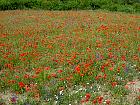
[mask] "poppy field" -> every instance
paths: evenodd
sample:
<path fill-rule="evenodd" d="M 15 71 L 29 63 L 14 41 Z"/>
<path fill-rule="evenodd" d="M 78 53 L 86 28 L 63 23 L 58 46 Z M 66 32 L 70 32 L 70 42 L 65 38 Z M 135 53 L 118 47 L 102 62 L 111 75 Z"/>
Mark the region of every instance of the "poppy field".
<path fill-rule="evenodd" d="M 0 11 L 0 105 L 140 105 L 140 14 L 135 14 L 121 13 L 117 12 L 97 11 L 67 11 L 25 10 L 15 10 L 13 11 Z"/>

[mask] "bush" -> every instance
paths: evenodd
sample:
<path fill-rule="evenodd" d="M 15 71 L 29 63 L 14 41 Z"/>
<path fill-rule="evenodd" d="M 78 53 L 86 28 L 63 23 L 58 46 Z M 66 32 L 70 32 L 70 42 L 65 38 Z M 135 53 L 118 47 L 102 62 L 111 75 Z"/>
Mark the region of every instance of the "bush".
<path fill-rule="evenodd" d="M 64 10 L 73 10 L 77 8 L 78 10 L 77 6 L 78 7 L 79 4 L 81 4 L 77 1 L 71 0 L 73 1 L 68 1 L 64 3 Z"/>
<path fill-rule="evenodd" d="M 112 0 L 113 3 L 122 4 L 123 5 L 127 4 L 131 5 L 135 3 L 139 3 L 140 1 L 140 0 Z"/>
<path fill-rule="evenodd" d="M 79 0 L 78 10 L 79 9 L 91 9 L 91 4 L 90 6 L 91 2 L 90 0 L 81 0 L 83 1 Z"/>
<path fill-rule="evenodd" d="M 136 12 L 140 12 L 140 3 L 134 3 L 134 5 L 133 5 Z"/>
<path fill-rule="evenodd" d="M 55 10 L 81 10 L 90 9 L 94 10 L 99 9 L 103 9 L 113 11 L 130 12 L 140 12 L 140 0 L 0 0 L 0 10 L 6 10 L 23 9 L 38 9 Z"/>
<path fill-rule="evenodd" d="M 106 9 L 110 11 L 118 11 L 118 8 L 119 4 L 110 4 L 102 6 L 102 9 Z"/>
<path fill-rule="evenodd" d="M 19 9 L 32 8 L 40 8 L 41 6 L 41 0 L 1 0 L 0 3 L 0 10 L 10 10 Z"/>
<path fill-rule="evenodd" d="M 43 8 L 41 9 L 45 8 L 43 9 L 52 10 L 59 10 L 60 9 L 59 6 L 60 5 L 59 2 L 51 1 L 53 2 L 49 1 L 42 4 L 42 6 Z"/>
<path fill-rule="evenodd" d="M 118 11 L 122 12 L 133 13 L 135 12 L 135 10 L 133 6 L 129 5 L 119 5 L 118 7 Z"/>

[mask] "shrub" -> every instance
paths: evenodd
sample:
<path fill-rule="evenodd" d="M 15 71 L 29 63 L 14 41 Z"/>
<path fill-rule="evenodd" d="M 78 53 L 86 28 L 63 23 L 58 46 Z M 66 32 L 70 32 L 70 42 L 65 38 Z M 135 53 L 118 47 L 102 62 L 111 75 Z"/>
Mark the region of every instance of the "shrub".
<path fill-rule="evenodd" d="M 118 7 L 118 11 L 123 12 L 134 13 L 135 11 L 134 7 L 130 5 L 119 5 Z"/>
<path fill-rule="evenodd" d="M 99 9 L 103 9 L 113 11 L 130 12 L 140 12 L 140 0 L 0 0 L 0 10 L 6 10 L 23 9 L 38 9 L 55 10 L 75 10 L 79 9 L 81 10 L 90 9 L 94 10 Z"/>
<path fill-rule="evenodd" d="M 110 11 L 118 11 L 118 5 L 120 4 L 110 4 L 102 6 L 102 9 L 106 9 Z"/>
<path fill-rule="evenodd" d="M 77 8 L 80 3 L 77 1 L 71 0 L 73 1 L 68 1 L 64 3 L 64 10 L 71 10 L 72 8 L 72 10 Z"/>
<path fill-rule="evenodd" d="M 41 6 L 41 0 L 1 0 L 0 3 L 0 10 L 8 10 L 11 9 L 9 10 L 19 9 L 32 8 L 40 8 Z"/>
<path fill-rule="evenodd" d="M 140 3 L 134 3 L 134 5 L 133 5 L 136 12 L 140 12 Z"/>
<path fill-rule="evenodd" d="M 110 6 L 115 5 L 117 4 L 113 4 L 112 0 L 92 0 L 91 5 L 93 10 L 94 9 L 101 9 L 99 8 L 103 9 L 110 10 Z"/>

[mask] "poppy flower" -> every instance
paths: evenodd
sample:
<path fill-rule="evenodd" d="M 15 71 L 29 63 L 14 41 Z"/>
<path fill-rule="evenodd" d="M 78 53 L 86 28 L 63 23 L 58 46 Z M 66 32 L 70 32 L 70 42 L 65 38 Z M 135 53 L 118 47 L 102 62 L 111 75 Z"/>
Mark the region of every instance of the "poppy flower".
<path fill-rule="evenodd" d="M 86 99 L 88 99 L 92 96 L 90 95 L 92 94 L 88 93 L 85 95 Z"/>
<path fill-rule="evenodd" d="M 23 57 L 27 55 L 27 53 L 24 53 L 20 54 L 21 57 Z"/>
<path fill-rule="evenodd" d="M 19 82 L 18 84 L 20 88 L 24 88 L 25 86 L 26 85 L 22 82 Z"/>
<path fill-rule="evenodd" d="M 102 104 L 103 99 L 104 98 L 100 96 L 99 98 L 98 96 L 98 104 Z"/>
<path fill-rule="evenodd" d="M 61 73 L 63 72 L 63 70 L 59 70 L 56 72 Z"/>
<path fill-rule="evenodd" d="M 112 87 L 115 87 L 117 84 L 117 82 L 112 82 Z"/>
<path fill-rule="evenodd" d="M 106 104 L 108 105 L 112 102 L 109 100 L 110 99 L 106 100 Z"/>
<path fill-rule="evenodd" d="M 79 74 L 80 70 L 80 65 L 79 65 L 75 67 L 75 69 Z"/>
<path fill-rule="evenodd" d="M 97 100 L 95 99 L 91 102 L 94 104 L 98 103 L 97 102 Z"/>
<path fill-rule="evenodd" d="M 50 67 L 48 66 L 49 67 L 45 67 L 45 70 L 50 70 Z"/>

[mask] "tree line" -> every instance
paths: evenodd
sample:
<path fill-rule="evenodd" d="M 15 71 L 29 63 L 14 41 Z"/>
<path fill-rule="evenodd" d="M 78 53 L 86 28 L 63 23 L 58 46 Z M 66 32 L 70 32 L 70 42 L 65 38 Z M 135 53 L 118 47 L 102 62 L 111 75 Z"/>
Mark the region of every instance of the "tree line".
<path fill-rule="evenodd" d="M 112 11 L 129 12 L 131 13 L 136 12 L 140 12 L 140 0 L 0 0 L 0 10 L 7 10 L 24 9 L 37 9 L 54 10 L 93 10 L 100 9 Z"/>

